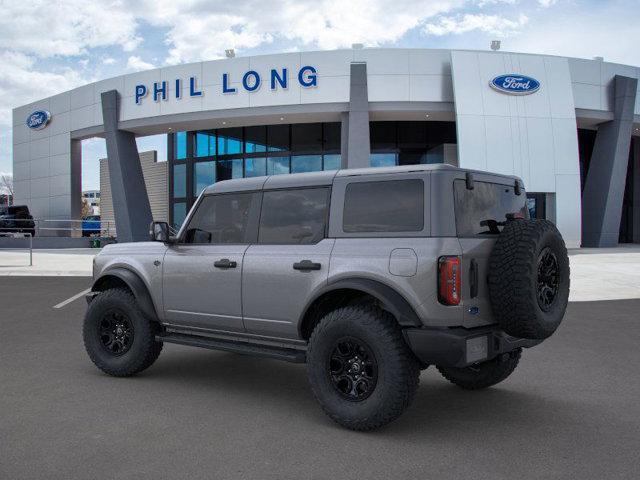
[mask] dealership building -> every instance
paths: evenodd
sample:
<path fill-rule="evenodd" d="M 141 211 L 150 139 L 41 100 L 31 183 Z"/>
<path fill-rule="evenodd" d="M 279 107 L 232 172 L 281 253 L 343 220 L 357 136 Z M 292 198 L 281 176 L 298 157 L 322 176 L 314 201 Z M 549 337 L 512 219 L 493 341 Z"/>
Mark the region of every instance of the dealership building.
<path fill-rule="evenodd" d="M 555 221 L 569 246 L 612 246 L 620 242 L 640 242 L 640 96 L 637 91 L 640 68 L 594 60 L 488 51 L 356 48 L 347 50 L 306 52 L 232 58 L 173 66 L 129 74 L 93 83 L 13 110 L 13 147 L 15 204 L 27 204 L 35 218 L 57 220 L 78 219 L 81 211 L 81 140 L 93 137 L 106 138 L 110 193 L 119 241 L 146 239 L 152 212 L 148 191 L 157 187 L 146 184 L 135 139 L 140 136 L 168 133 L 166 174 L 152 176 L 167 189 L 165 212 L 173 225 L 179 225 L 203 188 L 210 183 L 232 178 L 375 166 L 447 163 L 466 168 L 516 175 L 525 181 L 531 215 Z"/>

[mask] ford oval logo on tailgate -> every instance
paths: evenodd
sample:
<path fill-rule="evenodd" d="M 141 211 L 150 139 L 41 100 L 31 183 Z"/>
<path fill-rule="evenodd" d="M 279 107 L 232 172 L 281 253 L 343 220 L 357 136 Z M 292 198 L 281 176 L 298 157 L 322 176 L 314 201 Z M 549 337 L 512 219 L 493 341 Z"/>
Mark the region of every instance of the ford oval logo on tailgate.
<path fill-rule="evenodd" d="M 496 77 L 491 80 L 490 85 L 492 88 L 503 93 L 515 95 L 526 95 L 534 93 L 540 89 L 540 82 L 534 78 L 518 74 L 507 74 L 505 75 L 501 75 Z"/>
<path fill-rule="evenodd" d="M 51 118 L 51 114 L 47 111 L 42 110 L 38 110 L 29 115 L 27 119 L 26 124 L 30 129 L 39 130 L 45 128 Z"/>

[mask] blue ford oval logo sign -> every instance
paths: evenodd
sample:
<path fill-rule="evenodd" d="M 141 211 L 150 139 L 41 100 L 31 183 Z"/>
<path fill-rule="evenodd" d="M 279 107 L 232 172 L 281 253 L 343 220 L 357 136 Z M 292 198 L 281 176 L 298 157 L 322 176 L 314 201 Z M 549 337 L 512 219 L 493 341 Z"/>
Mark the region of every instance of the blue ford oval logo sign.
<path fill-rule="evenodd" d="M 30 129 L 39 130 L 45 128 L 49 122 L 51 118 L 50 112 L 43 110 L 38 110 L 29 115 L 27 119 L 26 124 Z"/>
<path fill-rule="evenodd" d="M 496 77 L 491 80 L 490 85 L 492 88 L 503 93 L 515 95 L 526 95 L 534 93 L 540 89 L 540 82 L 534 78 L 518 74 L 507 74 L 505 75 L 501 75 Z"/>

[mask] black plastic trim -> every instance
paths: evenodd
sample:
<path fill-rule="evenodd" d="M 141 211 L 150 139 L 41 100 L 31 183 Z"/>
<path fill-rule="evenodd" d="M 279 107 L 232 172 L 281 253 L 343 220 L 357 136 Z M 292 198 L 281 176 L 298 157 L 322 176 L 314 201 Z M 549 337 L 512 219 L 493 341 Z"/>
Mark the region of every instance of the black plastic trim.
<path fill-rule="evenodd" d="M 374 297 L 381 302 L 385 310 L 389 311 L 397 320 L 401 326 L 410 326 L 415 327 L 423 325 L 421 321 L 407 300 L 392 288 L 380 282 L 374 280 L 358 278 L 350 278 L 337 281 L 329 284 L 318 293 L 306 306 L 299 320 L 298 325 L 301 326 L 306 315 L 309 309 L 318 298 L 332 291 L 344 289 L 356 290 L 361 291 Z"/>
<path fill-rule="evenodd" d="M 462 327 L 450 328 L 407 328 L 403 330 L 404 337 L 411 350 L 424 365 L 434 365 L 460 368 L 468 366 L 475 362 L 467 362 L 467 340 L 484 336 L 488 336 L 487 349 L 487 356 L 481 361 L 488 361 L 503 353 L 507 353 L 518 348 L 529 348 L 539 344 L 543 340 L 534 340 L 522 339 L 510 336 L 495 326 L 468 329 Z"/>
<path fill-rule="evenodd" d="M 156 336 L 156 340 L 164 342 L 204 348 L 232 352 L 242 354 L 278 359 L 294 363 L 306 363 L 306 354 L 304 351 L 282 347 L 276 347 L 236 341 L 215 339 L 208 337 L 175 333 L 170 333 Z"/>
<path fill-rule="evenodd" d="M 104 272 L 95 280 L 91 290 L 93 292 L 101 291 L 100 285 L 109 277 L 115 277 L 123 281 L 129 287 L 137 301 L 139 307 L 145 316 L 151 320 L 158 321 L 158 316 L 151 296 L 146 285 L 137 273 L 122 267 L 117 267 Z"/>

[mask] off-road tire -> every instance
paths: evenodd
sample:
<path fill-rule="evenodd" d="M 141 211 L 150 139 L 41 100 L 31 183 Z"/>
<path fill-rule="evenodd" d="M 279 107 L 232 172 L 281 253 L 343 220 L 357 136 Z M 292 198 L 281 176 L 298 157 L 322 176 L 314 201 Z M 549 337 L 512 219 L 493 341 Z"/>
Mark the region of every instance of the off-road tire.
<path fill-rule="evenodd" d="M 114 288 L 99 293 L 90 303 L 83 323 L 83 336 L 85 348 L 92 362 L 102 371 L 112 376 L 121 377 L 134 375 L 144 370 L 152 365 L 158 357 L 163 347 L 162 342 L 155 341 L 155 336 L 158 331 L 158 325 L 146 318 L 139 308 L 133 294 L 128 290 L 121 288 Z M 100 339 L 100 324 L 105 315 L 112 311 L 122 312 L 127 315 L 133 327 L 133 339 L 129 348 L 124 354 L 116 356 L 105 349 Z"/>
<path fill-rule="evenodd" d="M 515 337 L 530 339 L 544 339 L 553 334 L 560 324 L 566 310 L 569 294 L 569 261 L 565 244 L 561 235 L 553 223 L 546 220 L 530 220 L 519 219 L 508 221 L 497 240 L 490 256 L 488 282 L 489 294 L 494 317 L 505 332 Z M 556 261 L 557 279 L 557 287 L 553 302 L 542 308 L 538 297 L 540 272 L 539 265 L 541 259 L 549 251 Z"/>
<path fill-rule="evenodd" d="M 340 425 L 356 431 L 369 431 L 380 427 L 398 418 L 411 403 L 419 384 L 420 364 L 405 343 L 400 329 L 392 315 L 372 305 L 361 304 L 348 306 L 331 311 L 322 318 L 312 332 L 307 353 L 308 375 L 314 396 L 327 415 Z M 345 337 L 353 338 L 366 345 L 375 358 L 377 365 L 377 382 L 368 397 L 358 401 L 347 400 L 337 391 L 331 379 L 329 362 L 336 343 Z"/>
<path fill-rule="evenodd" d="M 486 362 L 463 368 L 442 367 L 438 366 L 437 368 L 444 378 L 450 382 L 466 390 L 475 390 L 487 388 L 497 384 L 506 379 L 514 371 L 518 364 L 521 356 L 521 348 L 505 354 Z"/>

